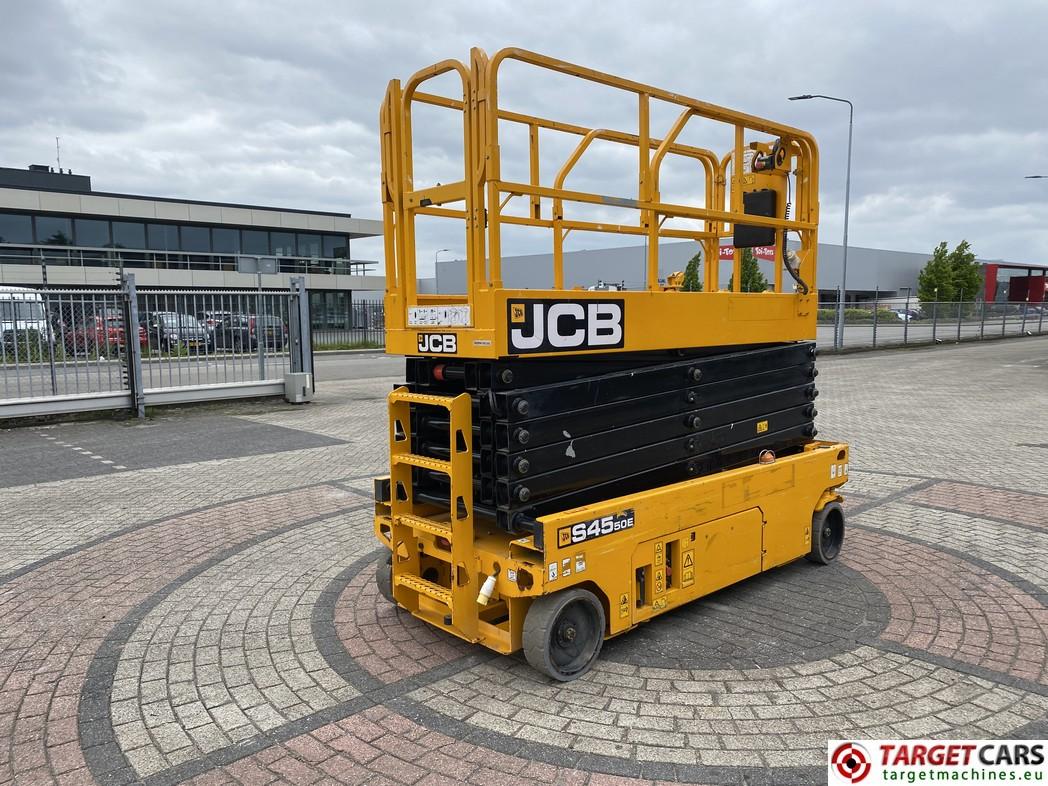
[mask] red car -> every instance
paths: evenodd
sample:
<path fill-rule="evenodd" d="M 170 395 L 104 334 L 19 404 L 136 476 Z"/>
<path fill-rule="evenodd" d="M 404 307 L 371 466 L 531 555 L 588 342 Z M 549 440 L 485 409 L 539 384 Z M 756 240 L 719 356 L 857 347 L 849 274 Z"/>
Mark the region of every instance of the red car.
<path fill-rule="evenodd" d="M 104 352 L 107 347 L 123 348 L 125 344 L 125 331 L 122 315 L 117 311 L 103 311 L 92 316 L 86 317 L 79 323 L 67 329 L 64 335 L 64 341 L 67 352 L 74 354 L 82 352 L 86 354 L 101 348 Z M 138 330 L 139 345 L 144 348 L 148 346 L 148 337 L 144 326 L 139 325 Z"/>

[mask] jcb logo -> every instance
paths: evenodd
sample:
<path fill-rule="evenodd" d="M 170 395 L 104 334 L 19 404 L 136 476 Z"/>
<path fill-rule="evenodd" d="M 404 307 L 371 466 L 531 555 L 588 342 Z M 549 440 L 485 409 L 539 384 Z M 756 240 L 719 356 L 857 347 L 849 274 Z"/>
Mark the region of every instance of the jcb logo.
<path fill-rule="evenodd" d="M 624 346 L 624 300 L 618 299 L 573 301 L 541 300 L 512 301 L 508 303 L 509 352 L 515 354 L 620 348 Z"/>
<path fill-rule="evenodd" d="M 457 353 L 457 336 L 453 334 L 425 333 L 419 333 L 417 337 L 418 343 L 418 351 L 423 354 L 453 354 Z"/>

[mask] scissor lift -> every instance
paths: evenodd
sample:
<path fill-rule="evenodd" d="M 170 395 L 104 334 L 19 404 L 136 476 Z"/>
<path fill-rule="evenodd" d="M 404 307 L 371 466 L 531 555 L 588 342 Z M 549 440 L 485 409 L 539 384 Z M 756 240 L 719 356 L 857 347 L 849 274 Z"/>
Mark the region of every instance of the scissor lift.
<path fill-rule="evenodd" d="M 381 594 L 419 618 L 464 639 L 506 654 L 523 649 L 529 663 L 557 680 L 572 680 L 591 668 L 605 639 L 719 588 L 804 556 L 823 564 L 835 558 L 843 542 L 844 518 L 839 488 L 848 478 L 848 446 L 815 439 L 815 278 L 817 235 L 817 147 L 806 132 L 518 49 L 505 49 L 491 57 L 474 48 L 469 65 L 448 59 L 390 86 L 381 112 L 388 352 L 408 355 L 407 382 L 389 394 L 390 475 L 376 481 L 376 535 L 391 551 L 376 573 Z M 638 107 L 636 132 L 584 127 L 503 109 L 498 99 L 498 71 L 507 62 L 604 86 L 632 96 Z M 599 232 L 642 237 L 647 241 L 643 287 L 623 290 L 566 288 L 563 241 L 570 232 Z M 414 185 L 412 109 L 420 102 L 461 114 L 464 176 L 458 182 Z M 416 283 L 415 224 L 420 215 L 463 223 L 467 282 L 459 294 L 420 294 Z M 566 178 L 595 140 L 636 148 L 637 195 L 618 197 L 566 189 Z M 502 227 L 516 225 L 551 231 L 553 262 L 548 289 L 505 289 L 501 269 Z M 659 279 L 659 238 L 691 239 L 707 260 L 718 260 L 721 239 L 731 237 L 735 246 L 731 289 L 721 290 L 718 262 L 704 265 L 703 292 L 681 292 L 676 277 Z M 704 191 L 700 205 L 661 201 L 660 167 L 670 155 L 695 164 Z M 528 134 L 528 182 L 508 181 L 501 174 L 500 130 L 507 124 L 524 125 Z M 742 249 L 759 245 L 776 248 L 772 292 L 742 292 Z M 731 128 L 735 145 L 724 156 L 678 141 L 693 117 Z M 551 180 L 542 178 L 540 139 L 553 135 L 577 137 L 577 145 Z M 457 73 L 462 97 L 421 92 L 425 81 Z M 598 220 L 584 211 L 595 204 L 633 211 L 636 223 Z M 651 135 L 651 108 L 676 107 L 677 117 L 661 138 Z M 800 242 L 788 249 L 786 233 Z"/>

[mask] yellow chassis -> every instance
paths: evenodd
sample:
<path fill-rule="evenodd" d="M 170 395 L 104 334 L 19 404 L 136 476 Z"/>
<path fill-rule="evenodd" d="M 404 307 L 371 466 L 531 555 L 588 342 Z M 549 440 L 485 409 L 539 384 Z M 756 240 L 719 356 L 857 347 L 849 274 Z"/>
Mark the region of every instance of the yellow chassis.
<path fill-rule="evenodd" d="M 386 281 L 386 344 L 388 353 L 454 360 L 547 357 L 741 346 L 812 340 L 815 334 L 818 207 L 818 149 L 813 137 L 804 131 L 521 49 L 504 49 L 491 56 L 473 48 L 468 63 L 448 59 L 390 84 L 380 113 Z M 524 648 L 530 662 L 554 636 L 568 655 L 579 641 L 618 635 L 667 610 L 820 549 L 826 520 L 844 536 L 837 489 L 847 480 L 848 446 L 816 441 L 792 455 L 540 517 L 534 534 L 513 537 L 474 511 L 471 396 L 426 395 L 399 388 L 389 398 L 390 494 L 376 501 L 375 534 L 391 551 L 391 569 L 380 566 L 379 589 L 411 614 L 454 635 L 505 654 Z M 628 131 L 587 127 L 511 111 L 499 97 L 499 69 L 505 64 L 598 85 L 634 103 L 638 112 Z M 626 291 L 569 290 L 564 268 L 565 241 L 571 232 L 606 233 L 645 239 L 644 286 Z M 465 287 L 457 294 L 423 294 L 417 289 L 416 224 L 419 218 L 458 222 L 465 233 Z M 412 119 L 420 105 L 459 114 L 462 124 L 462 178 L 445 184 L 415 182 L 413 139 L 431 128 Z M 502 271 L 502 226 L 548 232 L 553 243 L 552 286 L 544 290 L 507 290 Z M 632 147 L 636 188 L 617 196 L 577 190 L 567 183 L 579 161 L 595 142 Z M 721 240 L 753 245 L 739 230 L 766 229 L 774 249 L 773 292 L 741 292 L 743 249 L 734 248 L 730 288 L 722 287 L 719 258 Z M 660 240 L 691 239 L 703 253 L 702 292 L 682 292 L 679 280 L 660 282 Z M 445 408 L 449 416 L 447 459 L 411 453 L 412 406 Z M 691 167 L 701 198 L 682 203 L 664 200 L 659 184 L 664 161 Z M 508 123 L 528 134 L 528 157 L 508 169 L 528 175 L 511 181 L 502 172 L 501 128 Z M 680 141 L 691 122 L 714 125 L 734 140 L 721 154 Z M 413 472 L 446 474 L 449 506 L 415 499 Z M 554 170 L 544 163 L 539 140 L 574 140 L 574 151 Z M 539 667 L 559 679 L 572 679 L 590 666 L 571 660 Z M 773 207 L 747 213 L 746 196 L 755 191 L 774 192 Z M 451 96 L 424 92 L 442 74 L 459 80 Z M 652 122 L 652 104 L 678 113 L 668 127 Z M 594 216 L 593 205 L 614 209 L 608 221 Z M 788 231 L 799 244 L 787 255 Z"/>
<path fill-rule="evenodd" d="M 597 596 L 605 609 L 606 637 L 616 636 L 657 615 L 739 581 L 807 555 L 812 548 L 812 520 L 827 504 L 842 500 L 837 490 L 848 478 L 848 446 L 840 443 L 813 441 L 798 454 L 624 496 L 539 518 L 542 533 L 518 538 L 466 513 L 451 524 L 449 512 L 428 507 L 397 498 L 397 473 L 428 460 L 427 467 L 452 474 L 453 496 L 471 483 L 472 459 L 468 448 L 446 463 L 415 457 L 398 447 L 411 442 L 406 436 L 391 440 L 393 490 L 389 502 L 376 502 L 375 532 L 392 553 L 392 591 L 397 603 L 422 620 L 466 640 L 505 654 L 520 650 L 526 612 L 536 598 L 573 587 L 585 588 Z M 410 394 L 402 388 L 390 394 L 391 424 L 405 421 L 407 403 L 444 404 L 452 412 L 452 429 L 468 427 L 468 396 L 448 398 Z M 487 577 L 496 575 L 491 601 L 482 605 L 477 598 Z"/>

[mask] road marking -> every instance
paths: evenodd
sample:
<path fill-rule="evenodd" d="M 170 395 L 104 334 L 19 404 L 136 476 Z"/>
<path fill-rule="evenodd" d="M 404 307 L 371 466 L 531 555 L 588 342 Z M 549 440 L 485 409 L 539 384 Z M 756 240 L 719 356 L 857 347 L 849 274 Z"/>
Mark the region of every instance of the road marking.
<path fill-rule="evenodd" d="M 93 453 L 92 451 L 71 443 L 60 441 L 55 437 L 44 434 L 39 431 L 34 431 L 37 435 L 45 439 L 51 440 L 55 445 L 67 448 L 71 451 L 98 462 L 113 470 L 127 470 L 126 465 L 116 465 L 114 460 L 107 459 L 102 455 Z"/>

